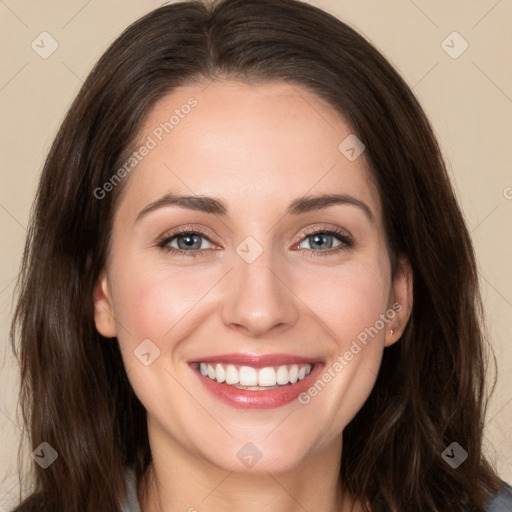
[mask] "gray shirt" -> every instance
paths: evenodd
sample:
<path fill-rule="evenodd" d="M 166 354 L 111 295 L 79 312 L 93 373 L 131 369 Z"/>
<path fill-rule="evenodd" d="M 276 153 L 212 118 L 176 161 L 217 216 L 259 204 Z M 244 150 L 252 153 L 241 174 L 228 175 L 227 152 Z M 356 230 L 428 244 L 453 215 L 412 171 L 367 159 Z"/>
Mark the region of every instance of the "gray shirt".
<path fill-rule="evenodd" d="M 504 481 L 502 487 L 497 495 L 489 497 L 487 504 L 487 512 L 512 512 L 512 488 L 507 484 Z M 126 469 L 125 474 L 127 489 L 127 497 L 126 502 L 124 505 L 123 512 L 141 512 L 138 502 L 135 473 L 132 469 Z"/>
<path fill-rule="evenodd" d="M 507 484 L 508 483 L 503 482 L 499 493 L 495 496 L 489 497 L 487 504 L 488 508 L 488 512 L 512 512 L 512 487 Z"/>
<path fill-rule="evenodd" d="M 126 501 L 123 506 L 123 512 L 141 512 L 138 501 L 137 494 L 137 485 L 135 473 L 133 469 L 127 468 L 125 472 L 126 487 L 127 493 Z"/>

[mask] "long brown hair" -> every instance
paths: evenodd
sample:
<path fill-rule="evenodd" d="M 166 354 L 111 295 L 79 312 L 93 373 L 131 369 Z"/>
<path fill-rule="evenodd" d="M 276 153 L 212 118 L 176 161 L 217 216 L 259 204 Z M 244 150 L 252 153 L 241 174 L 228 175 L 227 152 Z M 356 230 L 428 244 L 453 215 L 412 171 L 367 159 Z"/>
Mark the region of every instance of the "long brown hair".
<path fill-rule="evenodd" d="M 35 488 L 19 509 L 76 512 L 119 511 L 124 491 L 123 469 L 130 466 L 141 479 L 151 462 L 144 408 L 129 385 L 117 342 L 102 337 L 94 327 L 93 288 L 106 259 L 114 209 L 123 183 L 99 200 L 95 194 L 123 164 L 151 107 L 178 86 L 221 77 L 249 81 L 281 80 L 308 88 L 342 114 L 366 147 L 365 154 L 380 192 L 387 238 L 392 255 L 405 254 L 412 264 L 414 287 L 412 315 L 399 342 L 386 349 L 377 382 L 366 403 L 344 431 L 340 482 L 359 498 L 368 499 L 374 511 L 484 512 L 487 493 L 495 493 L 501 481 L 481 453 L 485 412 L 486 337 L 473 247 L 431 126 L 413 93 L 388 61 L 368 41 L 344 23 L 320 9 L 295 0 L 222 0 L 211 3 L 194 1 L 170 4 L 156 9 L 128 27 L 99 60 L 85 82 L 61 126 L 45 162 L 32 215 L 18 286 L 19 296 L 10 338 L 21 368 L 20 402 L 33 449 L 45 441 L 57 451 L 58 459 L 46 469 L 34 464 Z M 443 460 L 442 451 L 455 440 L 470 456 L 457 470 Z"/>

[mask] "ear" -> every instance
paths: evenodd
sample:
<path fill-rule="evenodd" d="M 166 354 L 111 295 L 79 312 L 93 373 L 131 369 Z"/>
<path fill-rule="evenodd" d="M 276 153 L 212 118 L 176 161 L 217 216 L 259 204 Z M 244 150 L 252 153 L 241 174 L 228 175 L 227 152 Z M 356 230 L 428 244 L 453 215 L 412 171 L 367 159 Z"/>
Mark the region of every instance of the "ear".
<path fill-rule="evenodd" d="M 409 260 L 405 255 L 400 255 L 398 259 L 398 266 L 393 281 L 388 308 L 395 312 L 395 316 L 391 319 L 386 327 L 385 344 L 386 347 L 395 343 L 399 340 L 403 333 L 412 311 L 413 301 L 413 271 Z"/>
<path fill-rule="evenodd" d="M 94 288 L 93 294 L 95 325 L 99 333 L 105 337 L 110 338 L 117 336 L 117 332 L 114 313 L 109 288 L 106 272 L 102 271 Z"/>

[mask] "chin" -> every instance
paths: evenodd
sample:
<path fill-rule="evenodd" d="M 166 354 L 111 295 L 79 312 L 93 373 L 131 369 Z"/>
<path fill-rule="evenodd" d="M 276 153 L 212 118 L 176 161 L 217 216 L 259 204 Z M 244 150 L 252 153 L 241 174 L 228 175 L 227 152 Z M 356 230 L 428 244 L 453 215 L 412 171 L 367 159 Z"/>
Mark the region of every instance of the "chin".
<path fill-rule="evenodd" d="M 294 470 L 304 462 L 306 454 L 298 451 L 297 444 L 289 438 L 286 443 L 280 442 L 260 441 L 231 441 L 228 446 L 216 453 L 211 453 L 205 454 L 205 458 L 215 466 L 222 470 L 241 474 L 252 475 L 262 475 L 283 473 Z M 305 448 L 301 442 L 301 448 Z"/>

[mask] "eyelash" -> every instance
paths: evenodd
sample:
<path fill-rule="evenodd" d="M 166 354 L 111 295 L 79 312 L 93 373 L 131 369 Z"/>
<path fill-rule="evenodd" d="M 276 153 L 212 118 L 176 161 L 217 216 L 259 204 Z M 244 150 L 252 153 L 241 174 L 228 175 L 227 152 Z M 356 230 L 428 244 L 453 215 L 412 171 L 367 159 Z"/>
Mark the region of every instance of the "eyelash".
<path fill-rule="evenodd" d="M 323 234 L 335 236 L 342 243 L 334 248 L 325 250 L 299 249 L 310 252 L 312 257 L 321 256 L 329 256 L 352 247 L 354 244 L 351 238 L 342 231 L 334 228 L 326 228 L 324 229 L 318 229 L 305 233 L 299 243 L 312 236 L 318 234 Z M 186 257 L 190 256 L 195 257 L 204 255 L 206 249 L 196 249 L 188 251 L 168 246 L 167 244 L 177 237 L 187 235 L 199 235 L 205 238 L 212 244 L 207 235 L 199 230 L 185 229 L 171 233 L 167 233 L 157 242 L 156 246 L 166 252 L 174 255 Z"/>

